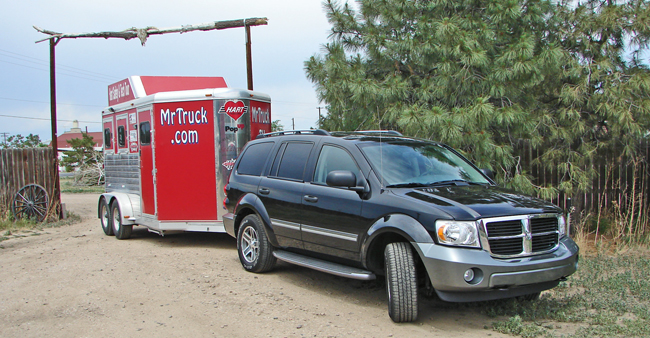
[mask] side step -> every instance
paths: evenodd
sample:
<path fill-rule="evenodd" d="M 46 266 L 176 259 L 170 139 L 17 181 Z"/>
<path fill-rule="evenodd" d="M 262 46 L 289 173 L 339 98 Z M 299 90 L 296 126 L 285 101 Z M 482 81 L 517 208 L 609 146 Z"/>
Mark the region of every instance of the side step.
<path fill-rule="evenodd" d="M 318 259 L 302 255 L 280 250 L 274 250 L 273 255 L 277 258 L 286 262 L 313 269 L 319 271 L 347 278 L 362 280 L 372 280 L 376 279 L 376 275 L 372 272 L 361 269 L 351 267 Z"/>

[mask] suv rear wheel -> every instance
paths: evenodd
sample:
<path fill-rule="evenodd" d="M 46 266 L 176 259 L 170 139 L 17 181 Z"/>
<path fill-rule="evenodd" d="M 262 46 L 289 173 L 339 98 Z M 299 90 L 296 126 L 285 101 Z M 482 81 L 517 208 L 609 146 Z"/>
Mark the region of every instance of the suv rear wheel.
<path fill-rule="evenodd" d="M 272 246 L 268 240 L 263 224 L 256 214 L 247 215 L 242 221 L 237 236 L 237 246 L 240 260 L 243 267 L 250 272 L 263 272 L 270 271 L 275 266 L 276 260 L 272 252 Z"/>
<path fill-rule="evenodd" d="M 413 257 L 413 252 L 409 244 L 404 242 L 389 243 L 384 250 L 386 280 L 386 285 L 388 300 L 389 316 L 395 322 L 410 322 L 417 319 L 418 311 L 418 301 L 416 268 Z"/>

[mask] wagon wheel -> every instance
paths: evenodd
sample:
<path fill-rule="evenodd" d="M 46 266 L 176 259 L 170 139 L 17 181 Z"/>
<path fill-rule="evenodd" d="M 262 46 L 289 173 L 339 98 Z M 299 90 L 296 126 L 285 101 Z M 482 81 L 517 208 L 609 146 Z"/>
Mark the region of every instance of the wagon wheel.
<path fill-rule="evenodd" d="M 13 200 L 12 207 L 13 214 L 15 219 L 33 219 L 40 222 L 44 220 L 47 214 L 48 208 L 48 196 L 46 191 L 42 186 L 34 184 L 30 184 L 21 188 L 16 194 Z"/>

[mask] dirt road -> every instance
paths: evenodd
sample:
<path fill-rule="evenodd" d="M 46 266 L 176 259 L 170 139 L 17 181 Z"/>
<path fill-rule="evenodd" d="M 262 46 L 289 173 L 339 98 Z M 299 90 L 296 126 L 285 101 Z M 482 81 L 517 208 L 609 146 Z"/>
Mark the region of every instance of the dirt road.
<path fill-rule="evenodd" d="M 280 262 L 274 271 L 264 274 L 254 274 L 243 271 L 238 260 L 234 239 L 225 234 L 188 233 L 161 237 L 141 227 L 134 228 L 132 239 L 122 241 L 104 235 L 96 215 L 97 195 L 70 194 L 62 196 L 67 209 L 82 217 L 82 223 L 54 229 L 47 229 L 38 235 L 15 238 L 0 242 L 0 336 L 9 337 L 328 337 L 506 337 L 487 328 L 494 320 L 473 309 L 446 308 L 445 303 L 430 299 L 421 299 L 419 320 L 415 323 L 394 324 L 388 316 L 383 283 L 349 280 Z"/>

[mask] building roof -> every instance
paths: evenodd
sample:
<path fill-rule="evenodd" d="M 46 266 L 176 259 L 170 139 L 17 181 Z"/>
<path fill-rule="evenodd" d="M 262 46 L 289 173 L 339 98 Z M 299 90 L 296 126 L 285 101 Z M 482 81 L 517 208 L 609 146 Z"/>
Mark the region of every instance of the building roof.
<path fill-rule="evenodd" d="M 68 141 L 75 138 L 79 139 L 83 138 L 83 132 L 75 132 L 69 131 L 57 137 L 57 145 L 59 149 L 64 148 L 72 148 L 72 146 Z M 95 142 L 94 147 L 97 148 L 101 148 L 103 145 L 103 132 L 89 132 L 88 135 L 92 137 Z"/>

